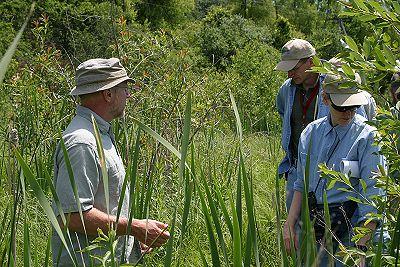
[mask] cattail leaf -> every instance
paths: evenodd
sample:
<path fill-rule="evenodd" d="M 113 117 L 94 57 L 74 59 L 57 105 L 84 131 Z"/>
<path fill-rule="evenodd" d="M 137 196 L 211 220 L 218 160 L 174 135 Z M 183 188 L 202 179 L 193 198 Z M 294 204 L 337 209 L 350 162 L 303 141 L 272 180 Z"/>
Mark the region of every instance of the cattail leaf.
<path fill-rule="evenodd" d="M 221 266 L 220 260 L 219 257 L 217 245 L 215 239 L 214 233 L 212 227 L 211 220 L 205 200 L 202 190 L 199 187 L 197 191 L 200 199 L 201 205 L 201 207 L 203 212 L 206 225 L 206 229 L 207 229 L 211 255 L 212 262 L 212 266 L 216 266 L 217 267 Z"/>
<path fill-rule="evenodd" d="M 334 255 L 332 238 L 331 227 L 331 223 L 330 218 L 329 209 L 326 191 L 324 191 L 324 211 L 325 231 L 325 246 L 327 250 L 328 256 L 328 266 L 334 266 L 334 262 L 335 260 L 333 256 Z"/>
<path fill-rule="evenodd" d="M 91 116 L 92 122 L 94 129 L 94 134 L 96 142 L 97 150 L 99 158 L 102 176 L 104 192 L 106 205 L 107 214 L 110 215 L 109 185 L 109 180 L 108 173 L 104 151 L 103 145 L 101 139 L 100 132 L 96 121 L 93 115 L 93 113 Z"/>
<path fill-rule="evenodd" d="M 233 95 L 231 91 L 229 90 L 232 107 L 233 108 L 236 120 L 236 126 L 237 132 L 239 139 L 240 144 L 242 144 L 243 138 L 242 127 L 240 118 L 236 103 L 236 102 Z"/>
<path fill-rule="evenodd" d="M 26 18 L 24 23 L 11 44 L 6 51 L 2 58 L 0 62 L 0 86 L 2 83 L 4 78 L 9 64 L 17 48 L 17 46 L 29 21 L 32 14 L 33 13 L 36 2 L 37 1 L 33 1 L 28 15 Z"/>
<path fill-rule="evenodd" d="M 243 156 L 241 149 L 239 149 L 240 153 L 240 163 L 242 167 L 241 168 L 243 175 L 243 183 L 245 198 L 246 206 L 248 221 L 249 232 L 251 239 L 252 244 L 254 251 L 255 262 L 256 266 L 260 266 L 260 264 L 258 246 L 256 228 L 256 219 L 254 207 L 254 201 L 252 197 L 253 195 L 251 184 L 248 178 L 245 167 Z M 251 254 L 245 256 L 250 257 L 251 257 Z"/>
<path fill-rule="evenodd" d="M 84 222 L 82 210 L 79 199 L 79 195 L 72 168 L 67 149 L 66 148 L 65 143 L 62 137 L 61 132 L 59 132 L 60 145 L 62 149 L 63 154 L 65 163 L 70 181 L 72 189 L 73 189 L 75 200 L 76 201 L 78 210 L 81 220 L 85 233 L 86 233 L 85 223 Z M 61 213 L 62 209 L 62 208 L 58 199 L 57 192 L 56 194 L 55 188 L 53 194 L 53 195 L 56 200 L 58 200 L 56 203 L 58 202 L 58 207 Z M 65 225 L 65 216 L 60 214 L 61 218 L 64 218 L 63 222 Z"/>
<path fill-rule="evenodd" d="M 234 233 L 233 238 L 233 266 L 236 267 L 242 267 L 241 237 L 241 230 L 239 224 L 238 216 L 235 210 L 234 204 L 232 198 L 229 198 L 230 200 L 232 212 L 233 232 Z"/>
<path fill-rule="evenodd" d="M 31 251 L 30 247 L 31 247 L 29 231 L 29 223 L 27 220 L 27 215 L 25 215 L 24 220 L 24 254 L 23 252 L 24 258 L 24 267 L 28 267 L 32 266 Z"/>
<path fill-rule="evenodd" d="M 33 173 L 29 167 L 25 162 L 22 157 L 19 153 L 17 149 L 14 149 L 15 155 L 29 184 L 32 189 L 33 195 L 37 198 L 45 213 L 48 218 L 59 236 L 60 239 L 71 259 L 73 260 L 72 254 L 70 252 L 59 224 L 56 217 L 46 196 L 42 190 L 34 177 Z M 75 261 L 74 262 L 74 266 L 76 266 Z"/>
<path fill-rule="evenodd" d="M 223 234 L 219 216 L 212 197 L 211 193 L 209 189 L 211 186 L 208 185 L 205 176 L 203 172 L 202 171 L 200 176 L 206 195 L 208 203 L 208 207 L 211 213 L 211 216 L 213 220 L 218 239 L 222 249 L 227 266 L 229 266 L 228 256 L 227 255 L 226 246 Z"/>
<path fill-rule="evenodd" d="M 50 262 L 51 254 L 51 240 L 52 236 L 51 231 L 50 232 L 47 239 L 46 251 L 45 255 L 44 264 L 43 266 L 45 267 L 49 266 Z"/>

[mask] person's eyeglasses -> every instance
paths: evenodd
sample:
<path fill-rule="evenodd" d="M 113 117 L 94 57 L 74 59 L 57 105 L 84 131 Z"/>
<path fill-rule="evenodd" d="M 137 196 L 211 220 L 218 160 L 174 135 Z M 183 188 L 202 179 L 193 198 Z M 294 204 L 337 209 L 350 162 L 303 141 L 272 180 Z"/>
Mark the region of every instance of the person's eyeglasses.
<path fill-rule="evenodd" d="M 307 62 L 308 58 L 304 59 L 306 60 L 302 59 L 297 63 L 295 67 L 288 71 L 289 72 L 294 72 L 296 71 L 303 65 Z"/>
<path fill-rule="evenodd" d="M 351 106 L 338 106 L 334 104 L 333 103 L 331 100 L 331 104 L 334 109 L 339 112 L 344 112 L 349 111 L 353 112 L 357 110 L 360 106 L 359 105 Z"/>

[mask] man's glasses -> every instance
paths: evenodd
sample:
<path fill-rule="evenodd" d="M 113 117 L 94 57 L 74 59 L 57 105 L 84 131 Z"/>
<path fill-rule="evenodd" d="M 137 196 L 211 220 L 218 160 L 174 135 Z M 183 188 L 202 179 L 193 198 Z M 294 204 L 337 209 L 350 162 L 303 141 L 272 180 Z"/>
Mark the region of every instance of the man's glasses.
<path fill-rule="evenodd" d="M 344 112 L 349 111 L 353 112 L 357 110 L 360 106 L 359 105 L 351 106 L 338 106 L 334 104 L 333 103 L 331 100 L 331 104 L 334 109 L 339 112 Z"/>
<path fill-rule="evenodd" d="M 300 67 L 306 63 L 309 58 L 304 58 L 306 59 L 301 59 L 296 65 L 295 67 L 290 70 L 289 71 L 289 72 L 293 72 L 297 71 Z"/>

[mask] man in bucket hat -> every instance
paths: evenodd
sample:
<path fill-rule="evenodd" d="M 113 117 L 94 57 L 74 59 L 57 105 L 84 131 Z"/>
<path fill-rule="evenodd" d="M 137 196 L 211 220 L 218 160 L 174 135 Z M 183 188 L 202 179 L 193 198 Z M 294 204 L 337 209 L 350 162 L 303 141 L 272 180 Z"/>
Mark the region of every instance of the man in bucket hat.
<path fill-rule="evenodd" d="M 57 195 L 58 201 L 53 200 L 53 209 L 61 226 L 68 225 L 69 235 L 65 235 L 68 248 L 68 252 L 57 233 L 53 231 L 52 242 L 54 266 L 84 266 L 92 266 L 88 263 L 100 264 L 92 256 L 103 257 L 108 252 L 103 247 L 80 252 L 86 247 L 98 236 L 98 228 L 107 234 L 111 225 L 117 226 L 117 233 L 116 260 L 120 263 L 136 263 L 141 255 L 141 250 L 146 250 L 148 245 L 155 247 L 161 246 L 167 242 L 169 235 L 166 224 L 151 219 L 145 220 L 133 219 L 131 224 L 128 223 L 129 213 L 129 188 L 124 193 L 123 202 L 120 210 L 121 214 L 118 223 L 116 218 L 125 175 L 125 169 L 116 145 L 111 123 L 113 119 L 123 116 L 127 99 L 130 95 L 127 83 L 132 81 L 117 57 L 108 59 L 91 59 L 80 64 L 76 70 L 76 86 L 72 89 L 71 95 L 80 97 L 81 104 L 77 108 L 76 115 L 63 133 L 63 138 L 72 170 L 77 192 L 76 200 L 68 169 L 68 162 L 64 156 L 62 146 L 58 145 L 54 158 L 54 183 Z M 99 155 L 92 122 L 92 118 L 96 121 L 100 133 L 108 176 L 108 184 L 109 207 L 107 207 L 106 194 Z M 78 205 L 83 212 L 83 223 L 80 217 Z"/>
<path fill-rule="evenodd" d="M 364 198 L 370 201 L 376 196 L 386 194 L 383 190 L 375 187 L 376 181 L 372 175 L 378 171 L 378 165 L 385 165 L 384 157 L 379 153 L 379 147 L 374 144 L 375 128 L 366 124 L 365 118 L 355 113 L 359 107 L 369 102 L 364 92 L 354 87 L 343 89 L 339 88 L 341 83 L 347 80 L 339 76 L 333 75 L 327 75 L 323 84 L 322 100 L 329 109 L 329 115 L 308 124 L 302 133 L 299 142 L 297 167 L 296 171 L 297 175 L 294 184 L 295 191 L 284 230 L 284 241 L 286 249 L 290 251 L 290 239 L 294 241 L 295 248 L 299 250 L 298 237 L 294 235 L 296 222 L 299 218 L 303 194 L 308 194 L 310 213 L 315 220 L 314 227 L 319 250 L 317 266 L 328 266 L 328 254 L 325 250 L 325 244 L 324 235 L 326 230 L 323 216 L 324 202 L 324 193 L 326 193 L 330 215 L 331 229 L 333 236 L 333 246 L 334 252 L 338 249 L 339 241 L 346 247 L 355 246 L 364 252 L 368 250 L 367 244 L 371 235 L 364 236 L 355 244 L 351 241 L 353 225 L 368 228 L 375 231 L 378 221 L 370 220 L 370 213 L 378 213 L 372 205 L 364 204 Z M 330 168 L 348 175 L 351 186 L 341 182 L 337 182 L 328 190 L 328 181 L 319 173 L 319 164 L 325 164 Z M 304 192 L 304 173 L 309 156 L 309 177 L 308 192 Z M 361 262 L 359 266 L 364 266 L 365 257 L 361 257 Z M 334 266 L 342 266 L 341 261 L 335 261 Z M 360 82 L 360 77 L 356 74 L 355 81 Z M 359 199 L 359 203 L 350 198 Z M 350 166 L 347 170 L 344 166 Z"/>
<path fill-rule="evenodd" d="M 282 85 L 278 93 L 276 101 L 277 110 L 281 117 L 282 121 L 282 145 L 286 154 L 278 168 L 278 173 L 280 177 L 285 176 L 287 181 L 286 190 L 286 205 L 288 211 L 293 195 L 293 185 L 296 178 L 296 168 L 298 145 L 299 138 L 301 133 L 308 124 L 318 118 L 329 115 L 329 108 L 323 104 L 321 97 L 321 85 L 326 75 L 308 71 L 314 66 L 313 58 L 316 54 L 315 48 L 306 40 L 298 39 L 289 40 L 282 48 L 281 53 L 281 60 L 274 70 L 286 72 L 288 78 Z M 359 107 L 356 112 L 371 121 L 375 115 L 376 104 L 372 97 L 370 97 L 367 104 Z M 334 61 L 332 65 L 336 65 Z"/>

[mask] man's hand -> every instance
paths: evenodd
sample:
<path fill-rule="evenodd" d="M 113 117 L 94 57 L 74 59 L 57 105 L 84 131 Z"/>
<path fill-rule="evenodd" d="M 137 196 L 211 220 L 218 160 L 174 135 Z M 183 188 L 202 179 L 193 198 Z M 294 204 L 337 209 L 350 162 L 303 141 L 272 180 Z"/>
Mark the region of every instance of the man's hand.
<path fill-rule="evenodd" d="M 165 229 L 169 226 L 161 222 L 149 219 L 144 219 L 140 220 L 134 220 L 132 223 L 132 227 L 134 235 L 140 242 L 152 248 L 161 246 L 165 244 L 168 240 L 170 236 L 169 232 Z"/>
<path fill-rule="evenodd" d="M 290 240 L 292 239 L 294 246 L 297 251 L 298 247 L 298 243 L 296 239 L 295 230 L 295 224 L 288 221 L 286 221 L 284 225 L 283 234 L 284 243 L 286 250 L 290 255 L 291 253 L 291 242 Z"/>
<path fill-rule="evenodd" d="M 153 251 L 153 248 L 151 248 L 148 246 L 140 242 L 139 241 L 140 245 L 141 253 L 142 255 L 150 253 Z"/>
<path fill-rule="evenodd" d="M 366 267 L 366 257 L 361 255 L 359 256 L 360 258 L 360 260 L 357 266 L 358 267 Z"/>

